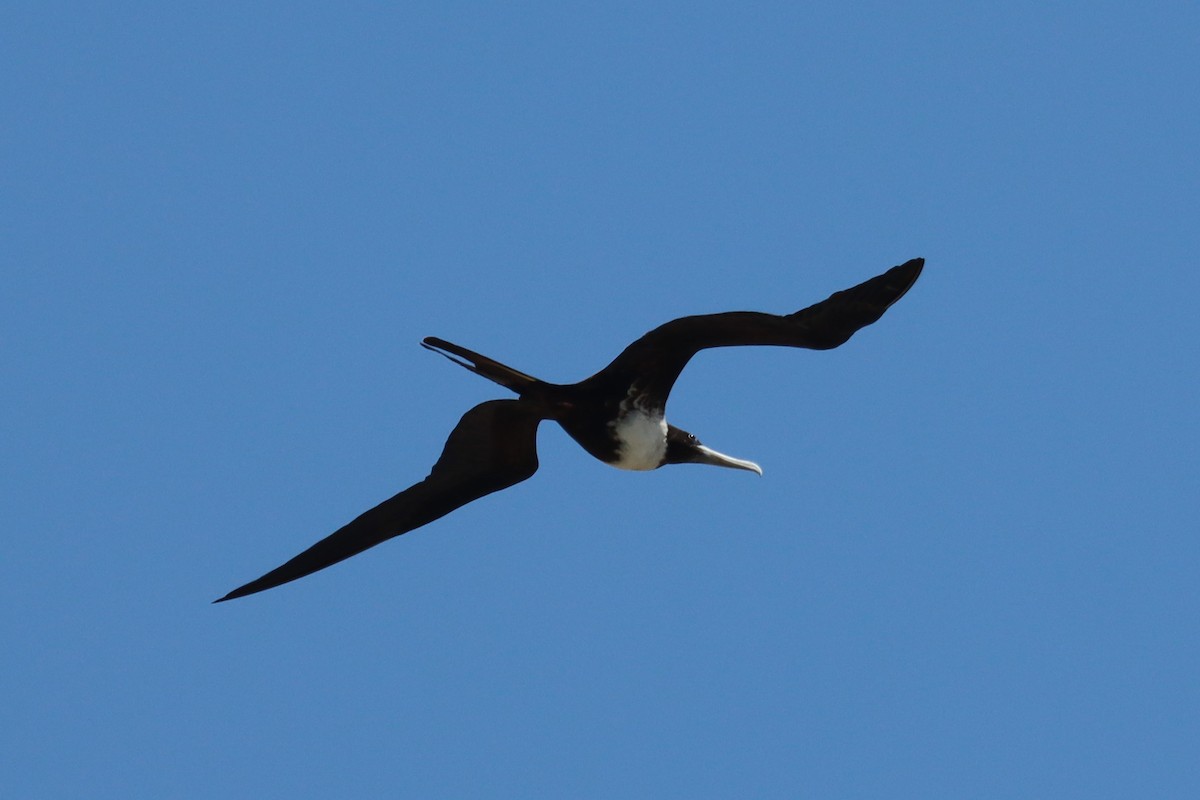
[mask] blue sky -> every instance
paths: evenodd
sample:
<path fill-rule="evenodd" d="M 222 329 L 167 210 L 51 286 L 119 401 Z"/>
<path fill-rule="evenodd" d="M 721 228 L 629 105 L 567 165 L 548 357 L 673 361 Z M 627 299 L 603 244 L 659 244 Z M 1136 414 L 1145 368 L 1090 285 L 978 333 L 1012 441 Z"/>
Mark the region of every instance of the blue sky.
<path fill-rule="evenodd" d="M 0 563 L 3 711 L 0 788 L 9 797 L 1197 797 L 1200 714 L 1197 250 L 1199 14 L 1194 3 L 455 4 L 86 4 L 10 3 L 0 13 L 0 267 L 0 471 L 6 552 Z M 631 475 L 600 465 L 549 424 L 538 434 L 542 469 L 532 480 L 310 578 L 242 601 L 209 604 L 425 474 L 458 416 L 497 388 L 418 348 L 421 336 L 440 335 L 549 380 L 577 381 L 643 332 L 676 315 L 738 309 L 791 312 L 919 254 L 929 261 L 921 281 L 882 321 L 834 352 L 731 348 L 696 357 L 671 396 L 670 419 L 721 451 L 762 463 L 765 475 L 689 466 Z"/>

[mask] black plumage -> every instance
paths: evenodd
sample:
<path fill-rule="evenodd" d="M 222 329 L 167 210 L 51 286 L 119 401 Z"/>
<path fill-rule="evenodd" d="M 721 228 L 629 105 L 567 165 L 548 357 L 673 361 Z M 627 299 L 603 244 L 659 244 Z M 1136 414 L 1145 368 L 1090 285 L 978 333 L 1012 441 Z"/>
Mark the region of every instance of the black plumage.
<path fill-rule="evenodd" d="M 431 336 L 421 344 L 516 393 L 519 398 L 487 401 L 469 410 L 454 428 L 428 477 L 363 514 L 281 566 L 223 596 L 216 603 L 259 592 L 305 576 L 435 520 L 472 501 L 525 480 L 537 471 L 536 430 L 542 420 L 554 420 L 592 456 L 620 468 L 642 470 L 678 463 L 701 463 L 762 472 L 755 463 L 727 456 L 705 447 L 692 434 L 665 423 L 665 406 L 673 384 L 692 356 L 702 349 L 727 346 L 770 345 L 823 350 L 839 346 L 860 329 L 877 321 L 916 281 L 925 263 L 919 257 L 789 316 L 745 311 L 683 317 L 659 326 L 632 343 L 605 368 L 579 383 L 563 385 L 545 382 L 462 347 Z"/>

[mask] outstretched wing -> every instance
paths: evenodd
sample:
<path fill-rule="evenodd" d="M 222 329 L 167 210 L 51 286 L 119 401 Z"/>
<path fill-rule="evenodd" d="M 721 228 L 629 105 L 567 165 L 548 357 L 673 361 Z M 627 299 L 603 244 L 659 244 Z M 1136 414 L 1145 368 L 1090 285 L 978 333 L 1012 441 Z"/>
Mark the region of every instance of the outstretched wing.
<path fill-rule="evenodd" d="M 732 312 L 683 317 L 659 326 L 632 343 L 610 364 L 586 382 L 598 386 L 628 387 L 636 381 L 644 391 L 665 399 L 678 376 L 693 355 L 702 349 L 737 345 L 772 345 L 824 350 L 840 346 L 860 329 L 877 321 L 889 307 L 904 295 L 920 275 L 925 260 L 917 257 L 859 285 L 833 294 L 828 299 L 789 315 L 778 315 L 756 312 Z"/>
<path fill-rule="evenodd" d="M 368 511 L 284 564 L 253 581 L 232 591 L 215 602 L 230 600 L 272 588 L 323 569 L 394 537 L 424 525 L 472 501 L 525 480 L 537 471 L 536 430 L 543 416 L 536 405 L 525 401 L 504 399 L 484 402 L 466 413 L 451 433 L 439 458 L 427 478 Z"/>

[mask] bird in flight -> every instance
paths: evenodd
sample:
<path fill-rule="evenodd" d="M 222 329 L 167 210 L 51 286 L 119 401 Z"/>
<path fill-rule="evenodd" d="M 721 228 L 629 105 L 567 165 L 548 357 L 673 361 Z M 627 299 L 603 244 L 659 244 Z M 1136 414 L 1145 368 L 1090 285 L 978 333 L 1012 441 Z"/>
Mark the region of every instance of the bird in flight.
<path fill-rule="evenodd" d="M 465 348 L 434 337 L 425 338 L 421 345 L 514 392 L 518 398 L 485 401 L 466 412 L 451 433 L 428 477 L 368 511 L 277 568 L 213 601 L 221 602 L 260 592 L 314 573 L 397 536 L 427 524 L 475 500 L 528 479 L 537 471 L 536 430 L 543 420 L 554 420 L 590 455 L 619 469 L 652 470 L 668 464 L 695 463 L 762 472 L 756 463 L 722 454 L 700 443 L 695 436 L 666 422 L 665 409 L 670 390 L 692 355 L 706 348 L 747 345 L 771 345 L 823 350 L 838 347 L 860 329 L 877 321 L 916 282 L 925 261 L 918 257 L 789 316 L 755 312 L 731 312 L 682 317 L 655 328 L 625 348 L 608 366 L 581 382 L 566 385 L 545 382 Z"/>

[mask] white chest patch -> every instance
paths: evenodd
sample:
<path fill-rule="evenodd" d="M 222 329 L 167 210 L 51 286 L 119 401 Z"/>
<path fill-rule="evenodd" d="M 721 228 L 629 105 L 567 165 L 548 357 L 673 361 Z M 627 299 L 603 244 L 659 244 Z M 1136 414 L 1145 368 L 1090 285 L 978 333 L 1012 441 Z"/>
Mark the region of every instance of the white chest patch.
<path fill-rule="evenodd" d="M 623 402 L 622 407 L 623 413 L 611 424 L 618 441 L 617 459 L 611 465 L 621 469 L 642 471 L 656 469 L 661 463 L 666 451 L 667 423 L 661 414 L 653 415 L 635 406 L 627 408 Z"/>

